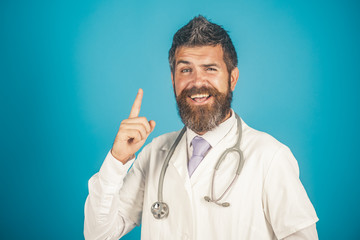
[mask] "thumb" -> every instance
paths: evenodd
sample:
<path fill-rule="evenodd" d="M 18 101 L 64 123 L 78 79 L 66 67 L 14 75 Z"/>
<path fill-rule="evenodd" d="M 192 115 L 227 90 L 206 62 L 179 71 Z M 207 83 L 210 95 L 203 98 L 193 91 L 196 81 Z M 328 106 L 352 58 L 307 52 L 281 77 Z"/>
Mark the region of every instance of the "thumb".
<path fill-rule="evenodd" d="M 151 133 L 153 131 L 156 125 L 155 121 L 154 120 L 150 120 L 149 122 L 151 129 Z"/>

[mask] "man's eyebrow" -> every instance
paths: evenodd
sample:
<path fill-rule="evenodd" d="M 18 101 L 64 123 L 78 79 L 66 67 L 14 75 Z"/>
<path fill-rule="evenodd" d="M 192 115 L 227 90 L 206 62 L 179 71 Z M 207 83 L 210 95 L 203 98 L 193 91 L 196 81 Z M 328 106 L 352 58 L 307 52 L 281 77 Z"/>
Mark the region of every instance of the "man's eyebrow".
<path fill-rule="evenodd" d="M 203 64 L 200 66 L 205 67 L 216 67 L 220 68 L 220 65 L 219 65 L 215 63 L 211 63 L 209 64 Z"/>
<path fill-rule="evenodd" d="M 221 66 L 216 63 L 210 63 L 208 64 L 203 64 L 200 66 L 205 67 L 218 67 L 218 68 Z M 177 65 L 182 64 L 189 65 L 192 64 L 188 61 L 184 60 L 180 60 L 175 64 Z"/>
<path fill-rule="evenodd" d="M 190 65 L 190 62 L 188 61 L 182 60 L 180 60 L 175 64 L 178 65 L 182 63 L 183 64 Z"/>

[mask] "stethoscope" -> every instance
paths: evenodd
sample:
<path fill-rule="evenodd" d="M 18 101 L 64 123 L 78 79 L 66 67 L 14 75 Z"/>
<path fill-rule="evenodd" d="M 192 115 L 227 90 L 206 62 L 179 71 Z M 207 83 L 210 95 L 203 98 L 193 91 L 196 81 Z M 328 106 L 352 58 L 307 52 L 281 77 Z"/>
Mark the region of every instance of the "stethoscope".
<path fill-rule="evenodd" d="M 237 130 L 238 138 L 236 143 L 231 147 L 225 150 L 220 157 L 215 167 L 212 178 L 211 187 L 211 196 L 204 196 L 205 201 L 214 203 L 220 206 L 225 207 L 229 207 L 231 203 L 227 202 L 219 202 L 225 195 L 230 189 L 238 178 L 240 174 L 242 166 L 242 162 L 244 158 L 242 152 L 240 148 L 240 143 L 242 135 L 241 121 L 239 115 L 235 114 L 237 121 Z M 233 179 L 229 185 L 220 197 L 216 198 L 214 196 L 214 184 L 216 172 L 219 168 L 221 164 L 226 157 L 230 152 L 236 152 L 239 156 L 237 168 L 235 175 Z M 167 217 L 169 213 L 169 208 L 167 204 L 163 200 L 163 189 L 164 177 L 170 160 L 176 148 L 184 134 L 186 130 L 186 127 L 184 127 L 179 134 L 167 155 L 163 164 L 159 179 L 158 190 L 158 201 L 153 204 L 151 208 L 151 212 L 155 219 L 162 219 Z"/>

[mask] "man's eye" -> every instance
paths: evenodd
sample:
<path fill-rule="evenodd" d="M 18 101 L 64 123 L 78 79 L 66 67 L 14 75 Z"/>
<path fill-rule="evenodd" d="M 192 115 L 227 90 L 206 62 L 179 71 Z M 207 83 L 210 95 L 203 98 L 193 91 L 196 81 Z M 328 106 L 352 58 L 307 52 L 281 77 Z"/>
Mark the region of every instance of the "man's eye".
<path fill-rule="evenodd" d="M 191 69 L 187 68 L 186 69 L 182 69 L 181 71 L 182 73 L 186 73 L 191 72 Z"/>
<path fill-rule="evenodd" d="M 209 71 L 217 71 L 217 69 L 210 67 L 205 70 Z"/>

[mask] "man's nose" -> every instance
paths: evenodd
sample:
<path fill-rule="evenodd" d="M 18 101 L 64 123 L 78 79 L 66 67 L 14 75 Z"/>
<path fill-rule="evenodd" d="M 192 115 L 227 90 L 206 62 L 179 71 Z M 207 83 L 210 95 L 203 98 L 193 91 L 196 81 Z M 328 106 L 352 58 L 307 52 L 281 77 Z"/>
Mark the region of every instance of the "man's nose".
<path fill-rule="evenodd" d="M 202 71 L 198 70 L 196 70 L 194 76 L 193 81 L 195 86 L 203 86 L 206 81 L 206 77 L 204 73 Z"/>

